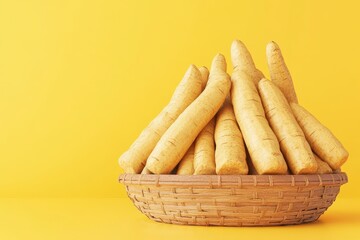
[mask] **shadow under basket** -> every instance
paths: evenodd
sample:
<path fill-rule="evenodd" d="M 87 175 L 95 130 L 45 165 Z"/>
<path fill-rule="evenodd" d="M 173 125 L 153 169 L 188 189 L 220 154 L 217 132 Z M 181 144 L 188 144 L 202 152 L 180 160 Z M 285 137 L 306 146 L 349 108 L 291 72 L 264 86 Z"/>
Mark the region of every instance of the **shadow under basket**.
<path fill-rule="evenodd" d="M 119 181 L 125 185 L 129 197 L 137 208 L 150 219 L 158 222 L 188 225 L 244 226 L 265 226 L 299 224 L 312 222 L 317 220 L 335 200 L 340 190 L 340 186 L 348 181 L 346 173 L 340 173 L 313 175 L 192 175 L 188 176 L 180 175 L 160 175 L 126 174 L 120 175 Z"/>

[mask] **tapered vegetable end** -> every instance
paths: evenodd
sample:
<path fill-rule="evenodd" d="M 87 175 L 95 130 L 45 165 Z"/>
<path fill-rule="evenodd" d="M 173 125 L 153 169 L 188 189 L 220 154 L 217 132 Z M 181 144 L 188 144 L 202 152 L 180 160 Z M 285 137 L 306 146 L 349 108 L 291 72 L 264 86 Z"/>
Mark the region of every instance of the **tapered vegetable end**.
<path fill-rule="evenodd" d="M 275 83 L 265 78 L 263 78 L 259 81 L 258 85 L 258 89 L 263 88 L 270 88 L 277 92 L 279 95 L 283 96 L 285 101 L 287 102 L 287 101 L 285 97 L 281 91 L 276 85 L 277 84 L 273 84 Z"/>
<path fill-rule="evenodd" d="M 207 73 L 208 75 L 209 71 L 206 66 L 201 66 L 200 68 L 199 66 L 199 71 L 202 73 L 206 74 Z"/>
<path fill-rule="evenodd" d="M 221 71 L 226 72 L 226 68 L 227 68 L 225 57 L 220 53 L 218 53 L 214 58 L 211 65 L 210 73 L 214 73 L 220 70 Z"/>
<path fill-rule="evenodd" d="M 237 40 L 234 40 L 231 46 L 231 58 L 234 69 L 237 68 L 246 69 L 244 70 L 250 69 L 252 72 L 255 68 L 255 65 L 250 53 L 244 43 L 239 40 L 235 39 Z"/>
<path fill-rule="evenodd" d="M 190 64 L 189 69 L 193 69 L 191 70 L 196 69 L 197 69 L 196 65 L 192 64 Z"/>
<path fill-rule="evenodd" d="M 191 64 L 188 68 L 183 78 L 184 79 L 188 79 L 192 78 L 199 79 L 199 81 L 202 77 L 201 73 L 197 67 L 193 64 Z"/>
<path fill-rule="evenodd" d="M 129 164 L 129 153 L 127 150 L 126 152 L 122 154 L 118 160 L 118 163 L 119 165 L 125 173 L 129 173 L 133 174 L 138 173 L 142 170 L 140 169 L 134 169 L 138 166 L 131 166 L 131 164 Z"/>
<path fill-rule="evenodd" d="M 306 115 L 306 111 L 303 107 L 296 103 L 290 102 L 292 103 L 289 103 L 291 108 L 294 113 L 294 115 L 298 121 L 302 121 L 302 120 L 305 116 Z"/>
<path fill-rule="evenodd" d="M 152 173 L 148 168 L 144 167 L 141 173 L 142 174 L 152 174 Z"/>
<path fill-rule="evenodd" d="M 127 151 L 125 152 L 119 157 L 118 162 L 119 166 L 125 171 L 125 162 L 124 160 L 126 156 L 128 153 Z"/>
<path fill-rule="evenodd" d="M 266 52 L 268 56 L 273 52 L 276 51 L 280 51 L 279 45 L 275 42 L 274 41 L 270 41 L 267 45 L 266 48 Z"/>
<path fill-rule="evenodd" d="M 200 73 L 198 68 L 193 64 L 191 64 L 187 70 L 185 74 L 185 75 L 192 74 L 197 74 L 199 75 Z"/>
<path fill-rule="evenodd" d="M 200 75 L 201 73 L 202 83 L 202 88 L 204 89 L 207 83 L 209 74 L 209 70 L 204 66 L 200 66 L 202 67 L 199 67 Z"/>
<path fill-rule="evenodd" d="M 273 56 L 276 55 L 277 55 L 282 58 L 282 54 L 278 44 L 276 42 L 272 41 L 271 41 L 267 44 L 266 48 L 266 52 L 268 63 L 269 64 L 271 64 Z"/>
<path fill-rule="evenodd" d="M 259 81 L 258 85 L 266 84 L 270 82 L 268 79 L 264 78 L 263 78 Z"/>

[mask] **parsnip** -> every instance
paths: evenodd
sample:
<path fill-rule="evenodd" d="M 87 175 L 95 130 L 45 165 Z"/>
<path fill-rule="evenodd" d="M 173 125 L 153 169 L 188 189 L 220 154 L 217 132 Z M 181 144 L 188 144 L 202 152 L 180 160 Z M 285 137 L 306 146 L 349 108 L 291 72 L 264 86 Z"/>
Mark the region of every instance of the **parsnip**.
<path fill-rule="evenodd" d="M 267 61 L 271 79 L 275 84 L 282 91 L 289 103 L 293 102 L 298 103 L 297 95 L 296 95 L 291 75 L 286 65 L 280 49 L 276 43 L 272 41 L 272 42 L 268 43 L 266 49 Z"/>
<path fill-rule="evenodd" d="M 193 175 L 194 171 L 194 154 L 195 144 L 193 143 L 188 150 L 180 162 L 178 166 L 177 173 L 175 174 L 182 175 Z"/>
<path fill-rule="evenodd" d="M 141 172 L 141 174 L 152 174 L 145 166 Z"/>
<path fill-rule="evenodd" d="M 194 172 L 194 165 L 193 167 L 194 161 L 194 145 L 192 145 L 187 152 L 183 158 L 180 162 L 177 168 L 174 169 L 178 175 L 192 175 Z M 202 83 L 202 89 L 204 89 L 207 83 L 208 79 L 209 73 L 208 69 L 204 66 L 200 66 L 199 69 L 201 75 Z M 141 173 L 142 174 L 153 174 L 145 167 L 144 167 Z"/>
<path fill-rule="evenodd" d="M 181 175 L 192 175 L 194 172 L 194 143 L 189 149 L 183 158 L 175 169 L 176 170 L 176 174 Z M 201 75 L 202 83 L 202 89 L 204 89 L 207 83 L 208 79 L 209 72 L 207 68 L 204 66 L 200 66 L 199 69 Z M 152 174 L 145 166 L 143 170 L 140 174 Z"/>
<path fill-rule="evenodd" d="M 313 151 L 324 161 L 328 163 L 333 170 L 338 169 L 344 164 L 350 154 L 347 151 L 341 143 L 333 134 L 330 130 L 323 125 L 309 112 L 301 106 L 295 103 L 290 104 L 295 117 L 303 131 L 307 140 L 309 143 Z"/>
<path fill-rule="evenodd" d="M 306 140 L 303 132 L 296 120 L 288 103 L 285 97 L 279 88 L 272 82 L 264 78 L 259 82 L 258 87 L 265 111 L 266 116 L 269 122 L 271 127 L 280 143 L 280 148 L 285 157 L 285 158 L 290 169 L 293 174 L 303 174 L 316 173 L 318 167 L 312 151 L 307 141 Z"/>
<path fill-rule="evenodd" d="M 234 69 L 234 71 L 240 70 L 250 75 L 253 81 L 257 84 L 264 76 L 262 72 L 256 68 L 256 67 L 253 60 L 251 55 L 246 47 L 242 42 L 238 40 L 234 40 L 231 46 L 231 56 L 232 62 Z"/>
<path fill-rule="evenodd" d="M 125 151 L 119 159 L 119 166 L 127 173 L 140 173 L 144 167 L 147 159 L 161 137 L 170 126 L 185 109 L 198 97 L 202 90 L 203 82 L 201 74 L 195 65 L 190 65 L 182 80 L 176 89 L 169 103 L 149 125 L 143 130 L 139 136 L 126 152 Z"/>
<path fill-rule="evenodd" d="M 198 135 L 195 141 L 194 165 L 194 175 L 210 175 L 216 173 L 215 168 L 215 149 L 214 136 L 215 122 L 215 118 L 213 118 Z"/>
<path fill-rule="evenodd" d="M 236 120 L 232 104 L 231 103 L 229 95 L 224 103 L 222 107 L 217 114 L 216 119 L 215 133 L 214 137 L 215 137 L 216 148 L 215 152 L 216 172 L 218 174 L 248 174 L 249 170 L 246 160 L 246 155 L 244 143 L 242 135 Z"/>
<path fill-rule="evenodd" d="M 256 74 L 252 74 L 254 66 L 243 64 L 243 68 L 235 68 L 232 75 L 232 81 L 231 96 L 236 118 L 242 133 L 250 155 L 257 172 L 260 174 L 285 174 L 287 171 L 287 166 L 280 149 L 278 141 L 275 135 L 271 129 L 266 119 L 262 104 L 255 83 L 258 82 Z M 232 50 L 232 59 L 240 62 L 249 63 L 250 55 L 247 50 L 239 53 Z M 242 44 L 242 49 L 246 49 Z"/>
<path fill-rule="evenodd" d="M 327 163 L 322 160 L 315 154 L 314 155 L 315 159 L 317 162 L 318 166 L 317 173 L 322 174 L 332 173 L 333 170 L 331 168 Z"/>
<path fill-rule="evenodd" d="M 169 173 L 179 162 L 200 132 L 210 121 L 215 115 L 223 103 L 229 91 L 231 84 L 230 78 L 226 72 L 226 62 L 224 56 L 219 53 L 214 59 L 211 66 L 209 80 L 204 90 L 199 97 L 194 100 L 176 120 L 169 128 L 161 138 L 148 158 L 146 165 L 150 171 L 156 174 Z"/>
<path fill-rule="evenodd" d="M 202 84 L 202 88 L 203 90 L 206 86 L 208 79 L 209 73 L 208 69 L 204 66 L 200 66 L 202 67 L 199 67 L 199 70 L 201 74 Z"/>

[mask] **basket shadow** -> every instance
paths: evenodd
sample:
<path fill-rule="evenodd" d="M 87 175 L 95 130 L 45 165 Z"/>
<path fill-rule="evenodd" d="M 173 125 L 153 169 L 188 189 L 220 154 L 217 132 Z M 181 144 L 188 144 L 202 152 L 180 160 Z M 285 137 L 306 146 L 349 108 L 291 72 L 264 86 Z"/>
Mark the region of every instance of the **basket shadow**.
<path fill-rule="evenodd" d="M 321 217 L 315 222 L 311 224 L 330 224 L 334 223 L 339 224 L 360 224 L 360 212 L 351 212 L 347 211 L 345 212 L 339 212 L 331 214 L 323 214 L 325 215 Z"/>
<path fill-rule="evenodd" d="M 317 220 L 313 222 L 311 222 L 300 224 L 281 225 L 275 226 L 244 226 L 240 228 L 256 228 L 260 227 L 271 228 L 303 228 L 311 226 L 317 226 L 333 224 L 339 225 L 360 224 L 360 212 L 338 212 L 336 213 L 323 215 Z M 210 226 L 191 225 L 173 224 L 158 222 L 150 219 L 144 216 L 143 221 L 147 223 L 154 223 L 159 224 L 162 226 L 189 226 L 199 228 L 206 228 Z M 210 227 L 223 228 L 235 228 L 232 226 L 214 226 L 214 225 Z"/>

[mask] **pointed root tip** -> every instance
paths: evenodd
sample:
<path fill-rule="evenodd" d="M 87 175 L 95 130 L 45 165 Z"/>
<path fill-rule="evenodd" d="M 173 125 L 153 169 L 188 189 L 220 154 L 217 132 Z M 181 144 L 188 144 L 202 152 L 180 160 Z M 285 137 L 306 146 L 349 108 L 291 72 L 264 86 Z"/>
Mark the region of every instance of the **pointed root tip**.
<path fill-rule="evenodd" d="M 199 69 L 195 66 L 197 65 L 191 64 L 190 65 L 188 69 L 191 70 Z"/>
<path fill-rule="evenodd" d="M 200 75 L 200 71 L 199 70 L 196 66 L 197 65 L 191 64 L 187 70 L 185 74 L 185 75 L 189 75 L 190 73 L 190 75 L 194 74 L 196 75 Z"/>
<path fill-rule="evenodd" d="M 272 52 L 276 50 L 280 50 L 280 49 L 278 45 L 275 41 L 271 41 L 267 44 L 266 48 L 266 52 L 268 53 Z"/>
<path fill-rule="evenodd" d="M 207 70 L 209 69 L 205 66 L 201 66 L 200 68 L 199 66 L 199 71 L 200 69 L 203 70 Z"/>
<path fill-rule="evenodd" d="M 234 40 L 232 45 L 231 48 L 231 59 L 234 69 L 238 67 L 244 68 L 243 67 L 255 69 L 255 65 L 252 58 L 250 53 L 245 44 L 239 40 Z"/>
<path fill-rule="evenodd" d="M 199 66 L 199 70 L 202 76 L 202 77 L 206 77 L 207 78 L 209 74 L 209 70 L 204 66 L 201 66 L 200 68 Z"/>
<path fill-rule="evenodd" d="M 258 85 L 267 84 L 271 84 L 271 81 L 263 77 L 258 83 Z"/>
<path fill-rule="evenodd" d="M 233 40 L 233 41 L 231 45 L 232 48 L 239 46 L 245 46 L 245 44 L 241 41 L 237 39 Z"/>
<path fill-rule="evenodd" d="M 224 71 L 226 71 L 226 61 L 224 55 L 223 55 L 220 53 L 218 53 L 218 55 L 217 53 L 213 59 L 211 66 L 211 69 L 220 69 Z"/>

